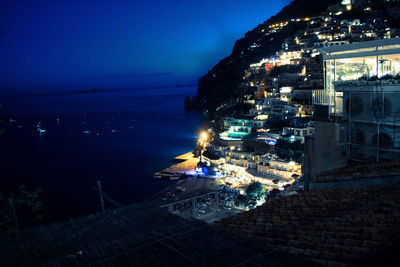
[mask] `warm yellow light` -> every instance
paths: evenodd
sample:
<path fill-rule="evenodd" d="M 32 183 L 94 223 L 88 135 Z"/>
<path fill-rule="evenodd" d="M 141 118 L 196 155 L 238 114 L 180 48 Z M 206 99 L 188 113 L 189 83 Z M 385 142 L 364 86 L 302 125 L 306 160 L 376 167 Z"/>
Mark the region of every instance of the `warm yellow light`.
<path fill-rule="evenodd" d="M 208 138 L 208 134 L 206 132 L 202 132 L 200 135 L 200 140 L 202 141 L 206 141 Z"/>

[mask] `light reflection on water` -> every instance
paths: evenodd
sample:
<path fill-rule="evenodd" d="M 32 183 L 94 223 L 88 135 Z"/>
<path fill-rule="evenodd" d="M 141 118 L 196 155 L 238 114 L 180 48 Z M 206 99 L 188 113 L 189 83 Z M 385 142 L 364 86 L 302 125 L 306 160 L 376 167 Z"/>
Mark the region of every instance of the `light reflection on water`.
<path fill-rule="evenodd" d="M 140 201 L 152 195 L 171 183 L 170 181 L 160 181 L 151 177 L 153 173 L 170 165 L 174 156 L 188 152 L 194 148 L 195 138 L 200 126 L 200 117 L 198 113 L 187 113 L 183 111 L 183 102 L 185 95 L 195 94 L 195 88 L 171 88 L 167 89 L 153 89 L 146 91 L 127 91 L 84 94 L 76 94 L 8 99 L 0 111 L 7 132 L 0 137 L 2 170 L 1 188 L 9 189 L 21 183 L 31 186 L 43 187 L 42 199 L 46 208 L 45 217 L 48 222 L 98 211 L 98 197 L 92 188 L 98 178 L 102 181 L 105 192 L 116 200 L 125 204 Z M 46 132 L 39 135 L 35 127 L 39 121 Z M 16 120 L 13 124 L 7 120 L 11 117 Z"/>

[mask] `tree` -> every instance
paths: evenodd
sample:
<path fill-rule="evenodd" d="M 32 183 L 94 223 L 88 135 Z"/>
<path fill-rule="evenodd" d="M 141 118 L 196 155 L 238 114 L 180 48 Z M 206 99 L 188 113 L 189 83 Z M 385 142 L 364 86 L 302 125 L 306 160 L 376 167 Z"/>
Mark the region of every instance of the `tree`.
<path fill-rule="evenodd" d="M 248 187 L 246 190 L 245 194 L 247 195 L 250 200 L 251 203 L 249 204 L 256 204 L 256 202 L 264 198 L 265 198 L 265 190 L 261 183 L 257 182 L 252 182 Z"/>
<path fill-rule="evenodd" d="M 235 205 L 239 206 L 241 205 L 246 207 L 249 206 L 249 202 L 250 200 L 248 196 L 246 195 L 242 195 L 240 194 L 235 197 Z"/>
<path fill-rule="evenodd" d="M 266 192 L 264 188 L 261 183 L 257 182 L 252 182 L 248 187 L 246 190 L 244 195 L 237 195 L 235 198 L 235 204 L 237 205 L 241 205 L 247 207 L 254 207 L 256 206 L 258 201 L 264 199 L 266 196 Z"/>
<path fill-rule="evenodd" d="M 27 216 L 29 215 L 35 219 L 41 219 L 40 213 L 43 209 L 43 205 L 39 200 L 39 194 L 42 190 L 40 188 L 36 188 L 29 191 L 24 185 L 20 185 L 15 193 L 7 193 L 9 194 L 0 193 L 0 236 L 3 235 L 9 234 L 18 230 L 19 221 L 18 221 L 19 215 Z"/>

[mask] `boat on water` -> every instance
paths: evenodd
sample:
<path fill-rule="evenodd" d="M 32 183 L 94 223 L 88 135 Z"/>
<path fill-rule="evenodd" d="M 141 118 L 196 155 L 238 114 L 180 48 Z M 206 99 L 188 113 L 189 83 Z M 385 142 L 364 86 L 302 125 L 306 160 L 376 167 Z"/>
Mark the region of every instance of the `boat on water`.
<path fill-rule="evenodd" d="M 42 123 L 40 122 L 38 123 L 37 124 L 37 132 L 38 130 L 39 134 L 42 134 L 46 132 L 46 130 L 42 128 L 41 124 L 42 126 Z"/>

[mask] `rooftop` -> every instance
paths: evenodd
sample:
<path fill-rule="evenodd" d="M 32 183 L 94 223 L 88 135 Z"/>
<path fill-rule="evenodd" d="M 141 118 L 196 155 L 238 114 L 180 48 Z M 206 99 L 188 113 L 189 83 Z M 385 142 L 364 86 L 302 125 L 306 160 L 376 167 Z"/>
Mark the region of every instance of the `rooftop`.
<path fill-rule="evenodd" d="M 290 254 L 306 258 L 320 264 L 336 266 L 354 265 L 378 265 L 385 261 L 394 260 L 399 261 L 397 248 L 400 243 L 400 185 L 388 187 L 371 187 L 364 189 L 330 190 L 319 190 L 309 191 L 279 199 L 273 199 L 256 209 L 227 218 L 215 223 L 219 227 L 235 233 L 241 233 L 255 238 L 267 245 L 273 245 Z"/>
<path fill-rule="evenodd" d="M 4 239 L 0 239 L 0 261 L 2 266 L 148 266 L 209 266 L 256 265 L 285 266 L 292 265 L 302 266 L 310 264 L 305 260 L 289 255 L 271 247 L 237 234 L 233 234 L 196 220 L 185 220 L 149 204 L 134 204 L 125 207 L 50 225 L 46 225 L 21 232 L 20 236 L 14 235 Z"/>
<path fill-rule="evenodd" d="M 337 46 L 325 47 L 319 50 L 324 54 L 325 59 L 343 58 L 356 57 L 361 57 L 369 55 L 380 55 L 396 53 L 400 53 L 400 38 L 392 38 L 388 39 L 382 39 L 370 41 L 363 42 L 359 42 Z"/>
<path fill-rule="evenodd" d="M 322 172 L 316 175 L 316 180 L 324 182 L 331 181 L 353 180 L 356 179 L 366 179 L 371 178 L 378 179 L 382 177 L 400 177 L 400 162 L 393 161 L 384 163 L 363 165 L 348 166 L 341 168 L 334 169 Z"/>

